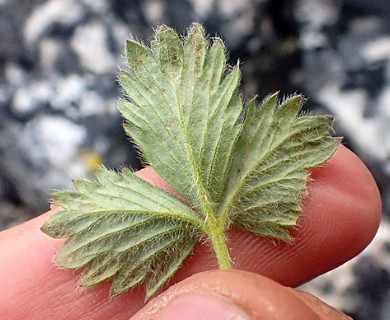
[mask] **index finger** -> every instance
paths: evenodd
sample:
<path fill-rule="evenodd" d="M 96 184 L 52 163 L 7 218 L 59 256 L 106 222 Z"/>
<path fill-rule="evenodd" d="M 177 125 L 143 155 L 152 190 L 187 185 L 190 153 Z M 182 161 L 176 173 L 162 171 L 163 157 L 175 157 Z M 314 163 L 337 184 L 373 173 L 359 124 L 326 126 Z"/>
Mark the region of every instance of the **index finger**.
<path fill-rule="evenodd" d="M 349 259 L 361 251 L 373 238 L 380 221 L 381 204 L 378 190 L 371 175 L 358 158 L 342 146 L 326 164 L 312 170 L 312 178 L 308 185 L 310 195 L 303 201 L 303 211 L 300 216 L 297 228 L 291 231 L 295 238 L 294 242 L 290 244 L 272 241 L 258 236 L 232 229 L 228 235 L 231 256 L 236 268 L 254 272 L 267 276 L 285 285 L 295 286 L 333 268 Z M 7 319 L 35 318 L 44 319 L 58 318 L 77 319 L 127 319 L 144 305 L 144 294 L 142 286 L 114 297 L 109 297 L 109 282 L 89 288 L 79 288 L 77 284 L 80 271 L 59 269 L 52 262 L 55 253 L 63 241 L 50 239 L 38 229 L 53 211 L 0 234 L 0 254 L 3 262 L 0 267 L 0 280 L 2 284 L 0 291 L 0 313 Z M 207 246 L 198 245 L 193 254 L 173 278 L 171 284 L 200 271 L 216 268 L 215 258 Z M 145 179 L 163 188 L 167 188 L 166 184 L 149 167 L 138 174 Z"/>

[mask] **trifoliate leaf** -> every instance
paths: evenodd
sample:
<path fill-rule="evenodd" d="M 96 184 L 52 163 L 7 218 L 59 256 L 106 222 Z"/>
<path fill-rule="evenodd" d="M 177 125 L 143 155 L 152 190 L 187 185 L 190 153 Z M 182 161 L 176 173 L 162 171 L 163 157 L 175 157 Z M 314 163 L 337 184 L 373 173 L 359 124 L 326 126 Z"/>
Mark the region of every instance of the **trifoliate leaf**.
<path fill-rule="evenodd" d="M 237 91 L 240 79 L 239 67 L 227 67 L 224 43 L 218 38 L 208 40 L 201 25 L 194 23 L 183 41 L 175 31 L 166 26 L 158 28 L 154 39 L 148 47 L 132 40 L 127 42 L 126 49 L 129 70 L 120 72 L 120 82 L 127 96 L 119 102 L 119 109 L 126 121 L 125 130 L 138 146 L 147 162 L 185 199 L 187 204 L 142 180 L 129 170 L 116 173 L 101 167 L 96 173 L 96 181 L 78 180 L 74 182 L 76 191 L 57 192 L 53 198 L 64 209 L 45 222 L 42 231 L 55 238 L 68 238 L 56 257 L 56 264 L 66 268 L 86 267 L 81 279 L 81 285 L 88 286 L 112 278 L 112 294 L 124 291 L 142 282 L 146 283 L 147 297 L 153 295 L 169 277 L 173 275 L 201 238 L 208 239 L 221 268 L 231 268 L 225 236 L 226 230 L 231 226 L 261 235 L 287 240 L 291 238 L 286 227 L 296 225 L 302 199 L 307 193 L 305 184 L 309 173 L 307 169 L 325 162 L 337 149 L 340 140 L 330 137 L 328 133 L 333 118 L 327 116 L 299 115 L 303 98 L 295 94 L 279 103 L 276 94 L 267 97 L 258 107 L 253 100 L 245 108 Z"/>

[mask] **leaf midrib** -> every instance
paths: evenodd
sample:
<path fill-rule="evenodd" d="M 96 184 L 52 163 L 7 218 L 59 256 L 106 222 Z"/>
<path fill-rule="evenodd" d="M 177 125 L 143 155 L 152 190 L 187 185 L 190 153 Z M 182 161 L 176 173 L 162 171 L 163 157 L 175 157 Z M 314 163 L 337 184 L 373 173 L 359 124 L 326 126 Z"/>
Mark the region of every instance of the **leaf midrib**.
<path fill-rule="evenodd" d="M 215 216 L 209 204 L 207 196 L 207 192 L 203 184 L 202 178 L 200 172 L 200 168 L 196 164 L 194 154 L 192 149 L 189 135 L 187 126 L 185 124 L 182 101 L 178 100 L 179 116 L 179 124 L 182 130 L 184 140 L 185 148 L 192 172 L 194 179 L 195 184 L 197 188 L 197 193 L 201 207 L 199 211 L 204 217 L 204 222 L 199 230 L 205 230 L 204 224 L 207 224 L 207 218 L 209 214 Z M 175 83 L 176 97 L 180 97 L 178 90 L 181 86 L 182 79 L 184 75 L 183 71 L 185 70 L 183 65 L 182 71 L 182 75 L 179 83 L 173 82 Z M 190 109 L 192 109 L 194 101 L 194 96 L 192 93 L 191 100 L 191 104 Z M 203 71 L 205 60 L 207 59 L 203 59 L 203 62 L 201 67 Z M 188 121 L 189 125 L 192 122 Z M 196 79 L 193 80 L 196 81 Z"/>

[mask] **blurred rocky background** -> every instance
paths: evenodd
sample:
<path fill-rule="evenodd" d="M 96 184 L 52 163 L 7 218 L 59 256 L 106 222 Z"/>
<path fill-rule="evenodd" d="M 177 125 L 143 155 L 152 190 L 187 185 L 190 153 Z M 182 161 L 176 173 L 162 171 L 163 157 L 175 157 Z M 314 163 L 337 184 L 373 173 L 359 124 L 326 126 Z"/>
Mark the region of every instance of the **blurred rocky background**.
<path fill-rule="evenodd" d="M 149 38 L 156 24 L 166 23 L 181 33 L 194 21 L 202 22 L 211 36 L 217 34 L 223 37 L 230 51 L 230 60 L 233 65 L 239 57 L 242 62 L 244 95 L 249 98 L 258 92 L 260 97 L 274 91 L 280 91 L 281 95 L 300 91 L 310 98 L 306 107 L 311 110 L 333 114 L 336 118 L 336 134 L 344 136 L 346 145 L 357 153 L 373 173 L 381 190 L 384 203 L 384 215 L 382 225 L 374 242 L 358 257 L 341 267 L 305 285 L 304 288 L 357 319 L 390 319 L 390 227 L 388 222 L 390 211 L 390 1 L 384 0 L 165 0 L 0 0 L 0 229 L 4 229 L 30 218 L 47 209 L 50 191 L 70 187 L 71 177 L 89 176 L 95 167 L 101 163 L 113 168 L 129 165 L 137 169 L 140 164 L 121 128 L 122 121 L 116 109 L 116 100 L 121 93 L 116 80 L 117 71 L 124 66 L 123 50 L 125 40 L 131 36 L 137 39 Z"/>

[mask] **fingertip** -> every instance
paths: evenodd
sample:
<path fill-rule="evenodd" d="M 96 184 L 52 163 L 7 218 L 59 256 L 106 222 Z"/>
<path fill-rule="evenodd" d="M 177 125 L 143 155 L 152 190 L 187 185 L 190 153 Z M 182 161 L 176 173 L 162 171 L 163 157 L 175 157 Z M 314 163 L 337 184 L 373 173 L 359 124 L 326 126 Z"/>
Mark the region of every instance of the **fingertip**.
<path fill-rule="evenodd" d="M 348 260 L 364 249 L 373 239 L 379 227 L 382 211 L 382 204 L 379 190 L 373 177 L 363 162 L 352 152 L 342 145 L 338 150 L 325 166 L 314 168 L 311 175 L 312 179 L 309 185 L 309 197 L 303 201 L 306 212 L 317 219 L 310 218 L 311 224 L 306 228 L 306 232 L 316 233 L 321 232 L 325 234 L 330 233 L 334 242 L 346 243 L 344 260 Z M 322 214 L 315 215 L 319 210 Z"/>
<path fill-rule="evenodd" d="M 356 201 L 360 201 L 362 206 L 369 209 L 365 211 L 364 216 L 366 216 L 372 226 L 376 230 L 380 222 L 382 211 L 382 203 L 380 193 L 377 185 L 371 173 L 361 159 L 345 146 L 341 145 L 337 151 L 324 166 L 316 167 L 312 169 L 311 177 L 318 186 L 325 185 L 333 185 L 333 189 L 343 195 L 350 195 Z"/>
<path fill-rule="evenodd" d="M 363 250 L 372 240 L 379 226 L 381 214 L 381 201 L 379 192 L 372 175 L 359 158 L 344 146 L 340 146 L 334 155 L 326 163 L 311 170 L 311 178 L 308 184 L 308 195 L 302 203 L 303 210 L 300 215 L 297 227 L 291 230 L 294 240 L 290 243 L 274 240 L 238 230 L 231 230 L 228 235 L 231 257 L 236 268 L 262 274 L 275 280 L 285 285 L 296 286 L 309 280 L 340 265 L 353 257 Z M 198 245 L 191 258 L 185 261 L 184 266 L 174 277 L 174 282 L 179 281 L 194 273 L 216 268 L 215 258 L 208 246 Z M 166 184 L 156 173 L 153 168 L 149 167 L 140 172 L 140 176 L 150 182 L 164 189 L 169 188 Z"/>

